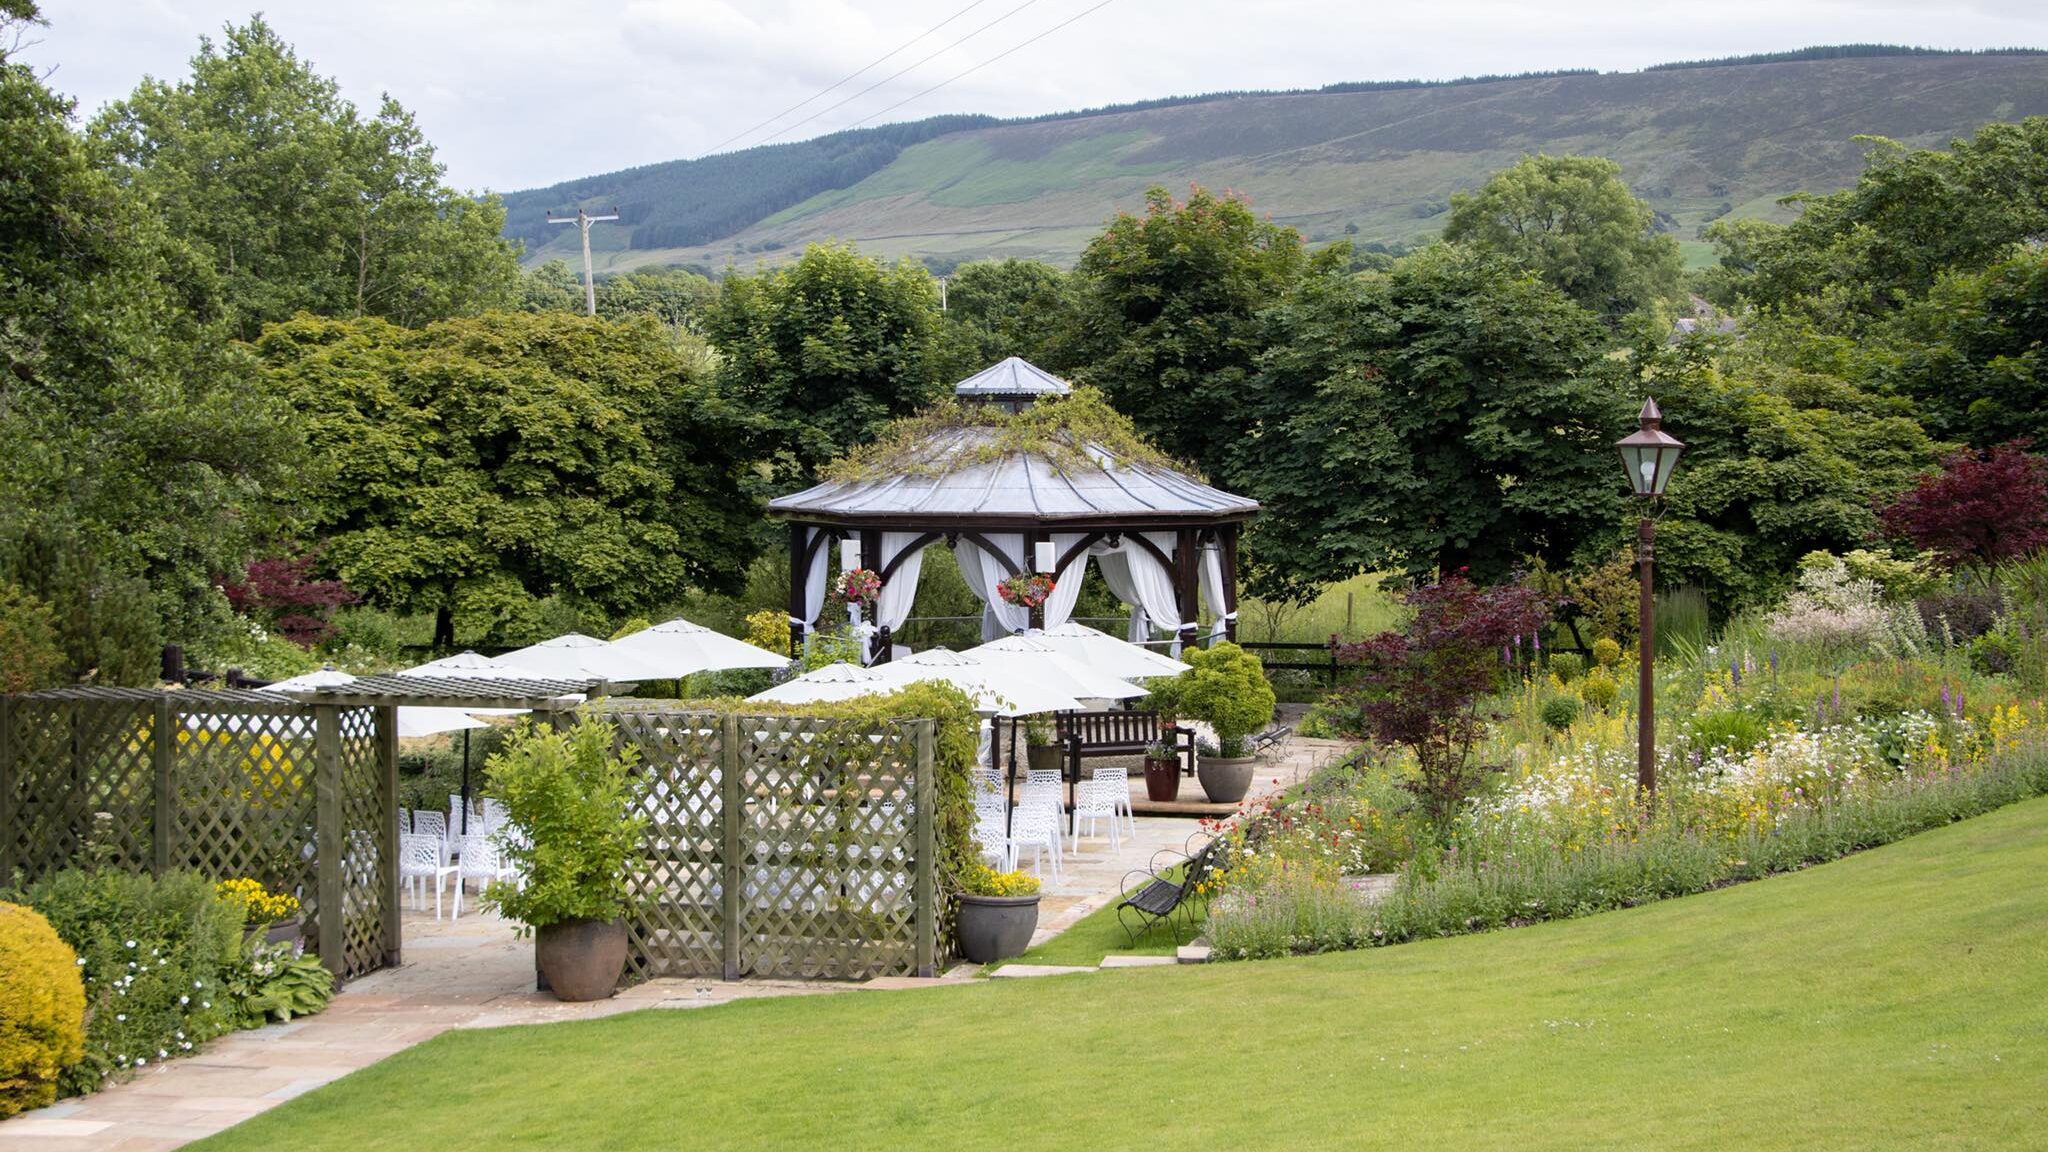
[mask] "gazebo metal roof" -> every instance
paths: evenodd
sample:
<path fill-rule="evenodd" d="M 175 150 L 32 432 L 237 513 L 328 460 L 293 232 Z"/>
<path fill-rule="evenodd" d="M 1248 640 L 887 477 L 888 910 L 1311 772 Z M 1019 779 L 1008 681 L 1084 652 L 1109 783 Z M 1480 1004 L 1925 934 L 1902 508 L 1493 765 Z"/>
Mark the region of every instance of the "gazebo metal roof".
<path fill-rule="evenodd" d="M 1061 396 L 1071 394 L 1072 385 L 1019 357 L 1011 356 L 957 383 L 954 387 L 954 394 L 963 398 Z"/>
<path fill-rule="evenodd" d="M 1065 470 L 1037 453 L 1011 453 L 989 461 L 979 451 L 995 441 L 996 433 L 986 428 L 964 427 L 933 434 L 929 453 L 915 472 L 851 482 L 828 482 L 769 502 L 769 515 L 782 519 L 846 526 L 903 526 L 907 528 L 990 527 L 1007 523 L 1015 525 L 1136 528 L 1218 524 L 1246 520 L 1259 511 L 1256 501 L 1222 491 L 1170 469 L 1118 458 L 1092 443 L 1084 449 L 1099 467 Z"/>

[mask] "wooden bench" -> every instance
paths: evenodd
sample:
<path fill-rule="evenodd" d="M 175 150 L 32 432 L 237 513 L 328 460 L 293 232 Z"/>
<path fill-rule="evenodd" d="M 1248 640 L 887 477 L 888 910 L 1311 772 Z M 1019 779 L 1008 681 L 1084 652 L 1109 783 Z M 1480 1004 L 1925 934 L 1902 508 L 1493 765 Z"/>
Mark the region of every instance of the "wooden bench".
<path fill-rule="evenodd" d="M 1157 711 L 1129 710 L 1057 713 L 1056 741 L 1067 750 L 1067 779 L 1070 784 L 1079 781 L 1082 759 L 1096 757 L 1142 755 L 1146 749 L 1170 737 L 1184 772 L 1192 776 L 1194 763 L 1193 731 L 1179 728 L 1162 730 Z"/>
<path fill-rule="evenodd" d="M 1216 866 L 1226 843 L 1224 837 L 1216 836 L 1200 849 L 1181 860 L 1182 872 L 1178 880 L 1166 878 L 1173 865 L 1160 869 L 1156 855 L 1152 867 L 1127 874 L 1122 889 L 1126 894 L 1117 907 L 1117 918 L 1133 945 L 1138 937 L 1163 921 L 1170 922 L 1184 910 L 1192 925 L 1194 904 L 1200 897 L 1200 889 L 1209 872 Z M 1124 919 L 1126 908 L 1134 912 L 1141 926 L 1135 931 Z M 1142 876 L 1145 882 L 1134 890 L 1132 880 Z"/>

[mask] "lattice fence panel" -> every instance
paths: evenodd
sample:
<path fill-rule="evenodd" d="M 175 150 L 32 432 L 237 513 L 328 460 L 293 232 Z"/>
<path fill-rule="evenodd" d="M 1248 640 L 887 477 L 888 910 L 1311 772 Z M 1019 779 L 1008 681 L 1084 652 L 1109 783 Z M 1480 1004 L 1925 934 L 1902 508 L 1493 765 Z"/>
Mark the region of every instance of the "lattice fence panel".
<path fill-rule="evenodd" d="M 637 749 L 641 787 L 638 803 L 647 822 L 641 866 L 633 884 L 642 904 L 629 922 L 629 975 L 636 979 L 663 977 L 720 977 L 723 973 L 723 939 L 721 931 L 723 806 L 720 765 L 722 737 L 720 718 L 713 714 L 624 710 L 604 717 L 616 725 L 618 746 Z"/>
<path fill-rule="evenodd" d="M 51 701 L 15 700 L 5 712 L 8 731 L 0 739 L 12 761 L 9 794 L 0 798 L 11 814 L 4 826 L 9 843 L 0 846 L 0 857 L 30 881 L 87 859 L 87 844 L 98 822 L 107 863 L 142 872 L 152 867 L 154 835 L 153 711 L 149 704 L 129 701 Z"/>
<path fill-rule="evenodd" d="M 313 720 L 297 710 L 259 711 L 211 708 L 174 711 L 172 715 L 177 744 L 173 770 L 174 805 L 170 866 L 193 869 L 219 880 L 246 875 L 299 896 L 310 917 L 315 910 L 314 857 L 315 786 Z"/>
<path fill-rule="evenodd" d="M 342 866 L 344 975 L 350 979 L 379 968 L 397 942 L 384 940 L 386 890 L 382 886 L 385 821 L 395 819 L 383 796 L 375 711 L 369 707 L 341 711 L 339 749 L 342 789 L 341 800 L 344 852 Z"/>
<path fill-rule="evenodd" d="M 898 726 L 874 731 L 846 721 L 744 716 L 739 719 L 742 787 L 741 838 L 740 966 L 745 974 L 783 978 L 862 978 L 915 972 L 915 847 L 913 788 L 915 745 Z"/>

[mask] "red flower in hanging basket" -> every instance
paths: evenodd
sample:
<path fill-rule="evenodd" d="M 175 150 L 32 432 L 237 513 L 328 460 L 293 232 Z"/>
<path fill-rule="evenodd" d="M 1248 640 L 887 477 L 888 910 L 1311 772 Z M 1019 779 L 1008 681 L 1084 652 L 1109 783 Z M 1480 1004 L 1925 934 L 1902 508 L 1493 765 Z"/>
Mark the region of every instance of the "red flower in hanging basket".
<path fill-rule="evenodd" d="M 1029 609 L 1042 606 L 1053 592 L 1056 586 L 1052 576 L 1045 574 L 1016 575 L 997 585 L 998 594 L 1007 603 Z"/>
<path fill-rule="evenodd" d="M 872 570 L 862 568 L 849 571 L 843 574 L 841 591 L 847 603 L 871 610 L 879 595 L 881 584 L 880 576 Z"/>

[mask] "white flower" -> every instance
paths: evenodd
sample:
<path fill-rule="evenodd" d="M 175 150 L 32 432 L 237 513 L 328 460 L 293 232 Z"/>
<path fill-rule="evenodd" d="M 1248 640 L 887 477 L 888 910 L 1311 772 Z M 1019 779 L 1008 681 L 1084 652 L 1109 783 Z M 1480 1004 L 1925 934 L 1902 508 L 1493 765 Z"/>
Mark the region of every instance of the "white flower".
<path fill-rule="evenodd" d="M 132 949 L 137 947 L 137 941 L 131 939 L 126 941 L 125 947 Z"/>
<path fill-rule="evenodd" d="M 79 957 L 76 961 L 77 965 L 82 967 L 86 965 L 87 961 L 84 957 Z"/>
<path fill-rule="evenodd" d="M 139 1057 L 137 1057 L 134 1062 L 137 1067 L 141 1067 L 146 1065 L 146 1059 Z"/>
<path fill-rule="evenodd" d="M 186 995 L 181 995 L 179 1002 L 181 1006 L 189 1005 L 190 1001 L 190 997 Z"/>
<path fill-rule="evenodd" d="M 117 1014 L 116 1018 L 117 1022 L 125 1022 L 126 1018 L 125 1014 Z"/>

